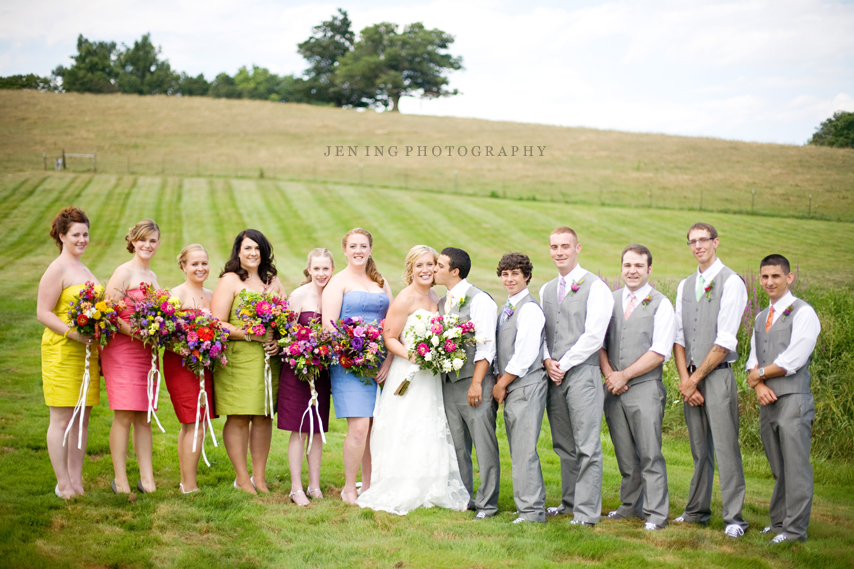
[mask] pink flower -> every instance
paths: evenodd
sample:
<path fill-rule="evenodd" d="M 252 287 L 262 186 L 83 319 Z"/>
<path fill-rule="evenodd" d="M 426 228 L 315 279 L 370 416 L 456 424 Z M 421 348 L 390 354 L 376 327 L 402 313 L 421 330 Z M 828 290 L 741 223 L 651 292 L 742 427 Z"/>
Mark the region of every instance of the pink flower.
<path fill-rule="evenodd" d="M 289 347 L 289 351 L 290 355 L 299 355 L 300 353 L 300 349 L 298 345 L 297 344 L 293 344 Z"/>
<path fill-rule="evenodd" d="M 366 329 L 365 327 L 361 326 L 357 326 L 353 329 L 354 337 L 362 337 L 365 335 Z"/>
<path fill-rule="evenodd" d="M 442 334 L 443 330 L 442 326 L 439 324 L 437 324 L 431 327 L 431 331 L 432 333 L 437 335 Z"/>
<path fill-rule="evenodd" d="M 420 343 L 417 347 L 417 351 L 419 355 L 423 357 L 427 353 L 429 352 L 429 348 L 426 343 Z"/>
<path fill-rule="evenodd" d="M 457 345 L 453 342 L 451 341 L 447 341 L 444 346 L 444 348 L 447 353 L 451 353 L 455 351 L 457 349 Z"/>
<path fill-rule="evenodd" d="M 376 354 L 378 350 L 379 346 L 376 342 L 371 342 L 368 347 L 368 351 L 373 354 Z"/>
<path fill-rule="evenodd" d="M 296 360 L 292 358 L 289 361 L 290 366 L 293 367 L 296 365 Z"/>
<path fill-rule="evenodd" d="M 256 314 L 261 317 L 270 316 L 272 313 L 272 308 L 269 302 L 262 300 L 257 303 L 255 307 Z"/>

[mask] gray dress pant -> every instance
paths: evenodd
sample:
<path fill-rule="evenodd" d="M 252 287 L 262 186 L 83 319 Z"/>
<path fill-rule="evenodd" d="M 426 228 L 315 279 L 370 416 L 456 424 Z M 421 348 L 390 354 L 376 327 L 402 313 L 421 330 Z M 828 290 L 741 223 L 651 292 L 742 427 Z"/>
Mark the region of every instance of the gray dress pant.
<path fill-rule="evenodd" d="M 537 451 L 537 442 L 540 434 L 545 408 L 547 391 L 546 380 L 509 391 L 504 402 L 504 412 L 505 424 L 511 457 L 514 500 L 520 517 L 533 522 L 545 523 L 545 490 L 540 461 Z"/>
<path fill-rule="evenodd" d="M 652 380 L 633 385 L 621 395 L 612 395 L 603 384 L 605 401 L 604 410 L 621 476 L 620 496 L 621 504 L 617 512 L 624 517 L 637 517 L 662 527 L 667 524 L 669 512 L 669 499 L 666 466 L 662 451 L 662 424 L 666 401 L 666 390 L 661 381 Z"/>
<path fill-rule="evenodd" d="M 470 496 L 474 496 L 474 501 L 469 506 L 490 516 L 497 514 L 500 482 L 500 466 L 499 451 L 496 433 L 496 416 L 498 406 L 492 396 L 492 390 L 496 382 L 495 377 L 491 374 L 487 374 L 482 381 L 482 401 L 478 407 L 472 408 L 468 403 L 468 391 L 471 384 L 471 378 L 452 382 L 443 382 L 443 400 L 462 479 Z M 480 477 L 480 484 L 476 496 L 473 487 L 473 468 L 471 454 L 473 444 L 476 451 Z"/>
<path fill-rule="evenodd" d="M 548 398 L 548 416 L 552 432 L 553 448 L 560 458 L 562 485 L 562 507 L 573 512 L 575 520 L 598 524 L 601 514 L 601 493 L 603 470 L 603 455 L 600 436 L 603 413 L 604 397 L 599 366 L 582 364 L 569 370 L 564 377 L 560 387 L 549 379 Z"/>
<path fill-rule="evenodd" d="M 785 534 L 787 539 L 806 540 L 813 493 L 813 474 L 810 457 L 812 427 L 815 416 L 815 404 L 811 393 L 781 395 L 777 401 L 760 408 L 760 430 L 765 452 L 775 479 L 775 484 L 770 504 L 771 527 L 778 534 Z"/>
<path fill-rule="evenodd" d="M 693 407 L 687 403 L 683 404 L 692 455 L 694 462 L 694 473 L 691 481 L 688 500 L 683 515 L 684 521 L 707 524 L 711 516 L 711 500 L 716 459 L 720 480 L 723 518 L 726 524 L 735 524 L 745 529 L 749 526 L 741 515 L 745 496 L 745 482 L 739 440 L 739 421 L 737 388 L 732 369 L 725 368 L 712 371 L 698 386 L 705 399 L 704 405 Z"/>

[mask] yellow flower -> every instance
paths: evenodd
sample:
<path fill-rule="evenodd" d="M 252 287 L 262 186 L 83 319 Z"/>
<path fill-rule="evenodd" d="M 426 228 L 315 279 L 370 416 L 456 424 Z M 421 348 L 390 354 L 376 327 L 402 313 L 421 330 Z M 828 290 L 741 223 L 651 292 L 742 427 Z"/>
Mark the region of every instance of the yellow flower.
<path fill-rule="evenodd" d="M 96 285 L 93 290 L 94 290 L 95 294 L 100 296 L 104 291 L 104 287 L 103 286 L 99 284 L 100 285 Z"/>
<path fill-rule="evenodd" d="M 95 309 L 98 311 L 102 312 L 106 312 L 107 310 L 107 306 L 105 302 L 104 301 L 100 301 L 95 304 Z"/>
<path fill-rule="evenodd" d="M 159 328 L 157 324 L 151 324 L 149 327 L 149 333 L 153 335 L 158 333 L 159 332 Z"/>
<path fill-rule="evenodd" d="M 102 313 L 98 310 L 96 310 L 93 315 L 93 318 L 96 320 L 100 320 L 102 316 Z"/>

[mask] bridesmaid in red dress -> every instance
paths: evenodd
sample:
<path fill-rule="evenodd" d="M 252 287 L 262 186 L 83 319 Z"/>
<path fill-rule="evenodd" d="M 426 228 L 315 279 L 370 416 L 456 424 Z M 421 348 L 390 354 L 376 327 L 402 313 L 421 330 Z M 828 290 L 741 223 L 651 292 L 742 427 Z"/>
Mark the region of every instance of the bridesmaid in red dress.
<path fill-rule="evenodd" d="M 311 397 L 310 384 L 299 379 L 286 360 L 282 367 L 278 395 L 278 429 L 291 431 L 288 449 L 288 458 L 291 477 L 291 489 L 289 496 L 294 503 L 300 506 L 308 505 L 309 501 L 301 481 L 303 458 L 310 422 L 302 419 Z M 321 317 L 321 293 L 334 272 L 334 262 L 331 252 L 323 247 L 310 251 L 304 273 L 307 279 L 289 297 L 289 308 L 299 313 L 299 322 L 304 325 Z M 322 498 L 323 494 L 320 488 L 320 470 L 322 455 L 322 438 L 314 435 L 308 454 L 308 497 Z M 323 425 L 324 432 L 328 432 L 331 388 L 328 370 L 324 370 L 315 382 L 315 389 L 318 394 L 318 408 Z M 320 427 L 316 419 L 317 410 L 311 409 L 315 415 L 314 434 L 320 433 Z"/>
<path fill-rule="evenodd" d="M 148 283 L 159 289 L 155 273 L 149 269 L 150 262 L 160 245 L 160 229 L 153 220 L 141 220 L 126 234 L 127 250 L 134 255 L 130 261 L 118 267 L 108 282 L 105 294 L 117 301 L 124 300 L 127 306 L 125 310 L 119 311 L 119 332 L 102 351 L 101 366 L 105 380 L 110 409 L 115 412 L 109 440 L 115 477 L 111 484 L 112 490 L 117 493 L 127 493 L 131 490 L 126 471 L 128 444 L 133 426 L 133 444 L 140 472 L 137 488 L 142 493 L 153 492 L 156 488 L 153 474 L 152 457 L 152 433 L 148 417 L 147 375 L 151 365 L 151 348 L 145 346 L 141 340 L 132 337 L 128 321 L 134 301 L 143 298 L 139 287 L 140 283 Z"/>
<path fill-rule="evenodd" d="M 163 356 L 163 366 L 164 378 L 177 418 L 182 425 L 179 433 L 177 445 L 181 479 L 180 487 L 182 492 L 187 494 L 198 490 L 197 479 L 197 472 L 203 444 L 206 425 L 204 421 L 205 408 L 200 408 L 201 416 L 196 437 L 196 451 L 193 450 L 197 411 L 200 391 L 198 377 L 189 369 L 183 366 L 181 356 L 167 349 Z M 193 244 L 184 248 L 177 257 L 178 265 L 186 276 L 185 282 L 171 290 L 171 294 L 181 300 L 183 310 L 194 311 L 206 310 L 210 313 L 212 292 L 202 286 L 209 274 L 209 261 L 207 253 L 202 245 Z M 214 412 L 212 374 L 206 369 L 205 374 L 205 387 L 207 403 L 207 411 L 212 419 L 217 417 Z"/>

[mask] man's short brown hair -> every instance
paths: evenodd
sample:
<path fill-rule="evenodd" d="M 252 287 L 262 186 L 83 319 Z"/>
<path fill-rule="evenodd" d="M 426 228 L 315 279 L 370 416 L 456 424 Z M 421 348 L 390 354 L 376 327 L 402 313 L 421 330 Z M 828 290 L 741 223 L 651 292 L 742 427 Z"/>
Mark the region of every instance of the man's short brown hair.
<path fill-rule="evenodd" d="M 711 239 L 718 239 L 718 232 L 711 224 L 700 222 L 694 224 L 690 227 L 686 236 L 690 240 L 690 232 L 697 230 L 704 230 L 708 232 Z"/>
<path fill-rule="evenodd" d="M 566 234 L 570 234 L 574 236 L 577 242 L 578 241 L 578 237 L 576 232 L 572 228 L 565 226 L 561 226 L 552 231 L 549 235 Z"/>
<path fill-rule="evenodd" d="M 625 254 L 630 251 L 640 255 L 646 255 L 647 259 L 647 265 L 651 267 L 652 263 L 652 255 L 650 250 L 646 247 L 642 245 L 638 244 L 631 244 L 626 247 L 623 251 L 621 255 L 621 265 L 623 261 Z"/>

